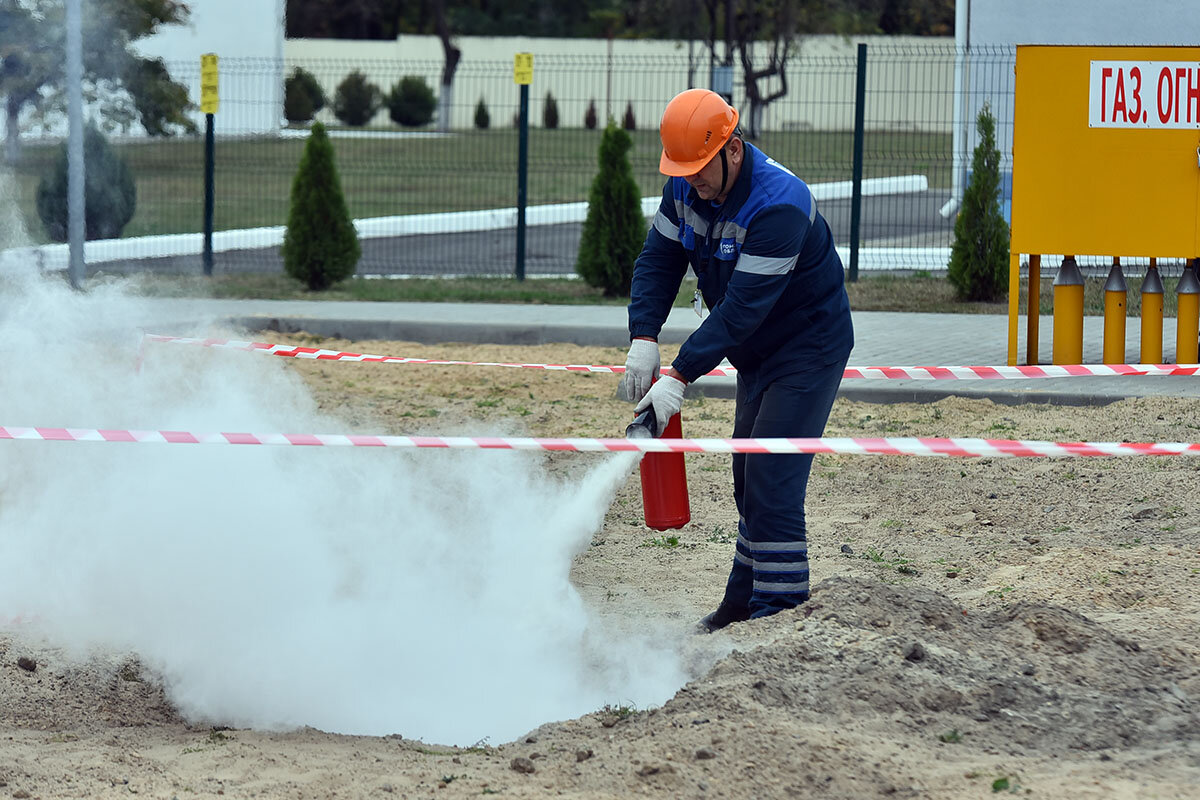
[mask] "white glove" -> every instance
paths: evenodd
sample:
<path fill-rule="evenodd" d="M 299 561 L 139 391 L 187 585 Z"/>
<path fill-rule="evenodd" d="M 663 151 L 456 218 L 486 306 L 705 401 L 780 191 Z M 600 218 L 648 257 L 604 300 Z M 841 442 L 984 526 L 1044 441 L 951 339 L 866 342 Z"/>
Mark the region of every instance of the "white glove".
<path fill-rule="evenodd" d="M 686 383 L 667 374 L 654 383 L 635 408 L 635 414 L 643 411 L 648 407 L 653 407 L 658 429 L 658 435 L 661 436 L 671 418 L 680 412 L 682 404 Z"/>
<path fill-rule="evenodd" d="M 658 343 L 648 339 L 635 338 L 631 342 L 620 387 L 623 397 L 632 402 L 640 401 L 650 389 L 651 385 L 659 374 L 661 366 Z"/>

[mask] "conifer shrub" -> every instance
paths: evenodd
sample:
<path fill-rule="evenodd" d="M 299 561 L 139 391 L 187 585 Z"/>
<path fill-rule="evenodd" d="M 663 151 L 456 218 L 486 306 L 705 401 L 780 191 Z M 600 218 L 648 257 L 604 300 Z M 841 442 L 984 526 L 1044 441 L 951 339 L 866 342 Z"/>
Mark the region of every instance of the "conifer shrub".
<path fill-rule="evenodd" d="M 555 99 L 551 93 L 547 92 L 543 107 L 543 127 L 547 129 L 557 129 L 559 124 L 559 114 L 557 104 Z"/>
<path fill-rule="evenodd" d="M 994 118 L 986 102 L 977 117 L 978 143 L 973 154 L 972 173 L 964 193 L 962 206 L 955 223 L 955 238 L 948 267 L 948 277 L 960 299 L 971 301 L 996 301 L 1006 296 L 1009 260 L 1009 229 L 1001 211 L 1000 155 L 996 145 Z"/>
<path fill-rule="evenodd" d="M 641 210 L 640 194 L 628 156 L 633 143 L 630 135 L 610 121 L 603 132 L 598 154 L 598 171 L 590 188 L 587 213 L 583 226 L 575 270 L 589 285 L 603 289 L 606 297 L 629 297 L 634 263 L 641 250 L 647 231 L 647 224 Z"/>
<path fill-rule="evenodd" d="M 101 131 L 89 122 L 84 131 L 85 185 L 84 227 L 86 240 L 119 238 L 126 224 L 131 220 L 136 208 L 136 187 L 129 167 L 110 145 Z M 49 170 L 40 180 L 36 192 L 37 211 L 47 235 L 53 241 L 64 242 L 68 241 L 68 154 L 65 142 Z"/>
<path fill-rule="evenodd" d="M 481 97 L 476 106 L 474 114 L 474 126 L 478 129 L 484 130 L 490 127 L 490 116 L 484 99 Z"/>
<path fill-rule="evenodd" d="M 590 101 L 584 117 L 584 124 L 586 129 L 593 130 L 597 127 L 598 121 L 597 113 L 594 100 Z"/>
<path fill-rule="evenodd" d="M 299 123 L 311 120 L 316 113 L 311 98 L 305 89 L 297 83 L 289 80 L 285 83 L 284 104 L 284 115 L 289 123 Z"/>
<path fill-rule="evenodd" d="M 368 81 L 363 73 L 356 70 L 348 75 L 337 87 L 334 98 L 333 113 L 338 120 L 349 126 L 364 126 L 374 117 L 380 105 L 380 89 Z"/>
<path fill-rule="evenodd" d="M 304 283 L 311 291 L 323 290 L 353 275 L 361 253 L 358 237 L 346 206 L 334 158 L 334 151 L 323 124 L 317 121 L 313 126 L 292 184 L 290 208 L 281 253 L 287 274 Z"/>
<path fill-rule="evenodd" d="M 297 66 L 285 82 L 284 113 L 287 120 L 293 123 L 309 121 L 328 104 L 327 98 L 315 75 Z"/>
<path fill-rule="evenodd" d="M 432 120 L 437 98 L 423 77 L 410 75 L 404 77 L 392 87 L 385 99 L 392 121 L 404 127 L 419 127 L 427 124 Z"/>
<path fill-rule="evenodd" d="M 622 126 L 625 130 L 630 131 L 636 130 L 636 123 L 631 101 L 626 103 L 628 104 L 624 113 Z"/>

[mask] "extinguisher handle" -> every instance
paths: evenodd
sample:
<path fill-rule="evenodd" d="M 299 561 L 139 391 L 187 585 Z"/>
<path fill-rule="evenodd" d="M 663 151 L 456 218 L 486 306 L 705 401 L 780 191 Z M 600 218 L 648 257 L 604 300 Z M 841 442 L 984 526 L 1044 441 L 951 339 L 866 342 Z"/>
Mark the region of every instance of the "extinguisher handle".
<path fill-rule="evenodd" d="M 625 432 L 626 438 L 655 438 L 658 434 L 658 425 L 653 406 L 649 406 L 639 414 L 635 418 L 627 427 Z"/>

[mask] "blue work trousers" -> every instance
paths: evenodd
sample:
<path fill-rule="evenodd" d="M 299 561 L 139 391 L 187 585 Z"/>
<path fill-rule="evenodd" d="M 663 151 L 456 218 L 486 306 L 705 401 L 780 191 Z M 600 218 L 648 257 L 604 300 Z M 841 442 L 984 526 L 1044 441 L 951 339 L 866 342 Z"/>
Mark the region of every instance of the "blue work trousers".
<path fill-rule="evenodd" d="M 807 484 L 813 459 L 813 454 L 734 454 L 733 465 L 735 502 L 739 513 L 739 531 L 733 566 L 727 584 L 724 603 L 733 611 L 747 611 L 752 619 L 800 605 L 809 598 L 809 570 L 804 506 Z M 738 377 L 734 437 L 822 437 L 847 361 L 842 359 L 834 364 L 781 376 L 750 400 L 742 377 Z"/>

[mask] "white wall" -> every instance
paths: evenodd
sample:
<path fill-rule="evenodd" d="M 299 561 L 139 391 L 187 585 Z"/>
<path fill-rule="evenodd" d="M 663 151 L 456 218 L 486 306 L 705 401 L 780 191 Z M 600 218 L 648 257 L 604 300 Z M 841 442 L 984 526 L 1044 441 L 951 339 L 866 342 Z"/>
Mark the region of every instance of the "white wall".
<path fill-rule="evenodd" d="M 1011 154 L 1013 96 L 1015 84 L 1015 46 L 1020 44 L 1075 45 L 1200 45 L 1200 0 L 993 0 L 957 0 L 956 12 L 965 17 L 965 25 L 959 25 L 958 47 L 969 49 L 966 80 L 968 98 L 962 122 L 969 129 L 967 153 L 975 146 L 974 120 L 985 99 L 996 113 L 999 144 L 1002 153 Z"/>
<path fill-rule="evenodd" d="M 1130 45 L 1195 45 L 1200 43 L 1200 5 L 1194 0 L 1013 0 L 958 0 L 959 4 L 966 4 L 969 12 L 969 36 L 971 45 L 1004 44 Z"/>
<path fill-rule="evenodd" d="M 631 101 L 639 128 L 655 127 L 667 101 L 684 88 L 709 85 L 707 48 L 700 42 L 694 43 L 690 84 L 687 44 L 669 40 L 613 40 L 611 79 L 608 40 L 460 37 L 454 40 L 464 53 L 455 78 L 451 127 L 471 128 L 476 101 L 484 97 L 494 126 L 509 125 L 518 107 L 519 90 L 512 80 L 513 55 L 518 52 L 534 53 L 534 81 L 530 88 L 530 113 L 535 125 L 541 125 L 543 100 L 548 92 L 555 97 L 563 127 L 581 127 L 588 104 L 594 101 L 602 125 L 608 108 L 619 121 Z M 767 129 L 849 130 L 853 128 L 856 45 L 862 40 L 878 52 L 911 49 L 916 55 L 903 63 L 893 56 L 887 68 L 870 68 L 868 90 L 873 97 L 867 126 L 877 129 L 932 130 L 949 131 L 952 122 L 953 42 L 950 38 L 805 36 L 788 72 L 789 95 L 769 108 L 763 122 Z M 437 94 L 440 88 L 443 53 L 438 37 L 405 35 L 395 41 L 287 40 L 284 45 L 286 72 L 300 65 L 316 75 L 330 98 L 345 75 L 357 68 L 385 92 L 405 74 L 422 75 Z M 734 101 L 743 112 L 747 111 L 739 66 L 735 66 Z M 374 123 L 388 125 L 387 112 L 381 112 Z M 327 110 L 320 118 L 332 121 Z"/>

